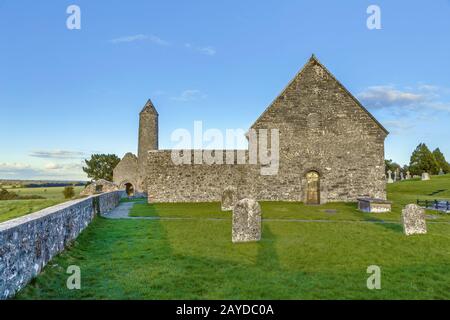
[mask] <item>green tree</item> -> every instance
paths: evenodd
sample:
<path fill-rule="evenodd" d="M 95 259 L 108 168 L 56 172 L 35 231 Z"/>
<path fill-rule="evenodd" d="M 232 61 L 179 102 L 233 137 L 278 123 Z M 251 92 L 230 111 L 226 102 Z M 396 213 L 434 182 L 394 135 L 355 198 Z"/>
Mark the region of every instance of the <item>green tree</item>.
<path fill-rule="evenodd" d="M 112 181 L 113 177 L 113 170 L 120 161 L 119 157 L 113 154 L 93 154 L 89 160 L 85 160 L 86 166 L 81 169 L 86 173 L 88 177 L 94 180 L 103 179 L 110 181 Z"/>
<path fill-rule="evenodd" d="M 424 172 L 428 172 L 430 174 L 437 174 L 439 170 L 439 166 L 433 154 L 426 145 L 425 143 L 420 143 L 413 152 L 410 159 L 410 170 L 411 174 L 416 175 L 420 175 Z"/>
<path fill-rule="evenodd" d="M 64 186 L 63 194 L 65 199 L 69 199 L 73 197 L 74 197 L 75 193 L 74 191 L 74 187 L 72 186 L 66 186 L 65 188 Z"/>
<path fill-rule="evenodd" d="M 450 165 L 446 160 L 444 154 L 439 150 L 441 149 L 437 148 L 433 151 L 433 154 L 437 163 L 438 163 L 439 168 L 441 168 L 445 174 L 450 172 Z"/>
<path fill-rule="evenodd" d="M 394 172 L 398 169 L 399 171 L 401 168 L 402 167 L 398 164 L 394 162 L 390 159 L 389 160 L 385 160 L 385 173 L 387 174 L 388 171 Z"/>

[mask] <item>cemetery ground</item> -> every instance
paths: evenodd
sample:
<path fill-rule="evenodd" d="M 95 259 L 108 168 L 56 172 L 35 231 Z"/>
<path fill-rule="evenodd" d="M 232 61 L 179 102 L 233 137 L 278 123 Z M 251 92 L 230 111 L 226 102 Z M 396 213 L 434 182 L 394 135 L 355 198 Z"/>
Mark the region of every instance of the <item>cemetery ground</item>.
<path fill-rule="evenodd" d="M 65 201 L 63 194 L 64 187 L 47 187 L 25 188 L 10 188 L 6 187 L 6 190 L 16 193 L 21 196 L 37 195 L 42 197 L 45 199 L 19 200 L 0 200 L 0 223 L 4 221 L 16 218 L 60 203 Z M 82 186 L 74 187 L 75 195 L 76 197 L 83 188 Z"/>
<path fill-rule="evenodd" d="M 433 176 L 431 181 L 408 180 L 388 185 L 388 199 L 394 201 L 392 213 L 370 214 L 357 211 L 355 203 L 331 203 L 319 206 L 306 206 L 300 203 L 272 202 L 261 202 L 263 221 L 261 242 L 231 244 L 231 212 L 221 212 L 219 203 L 164 204 L 150 205 L 137 200 L 129 215 L 136 217 L 158 217 L 153 219 L 127 219 L 117 220 L 98 218 L 85 230 L 69 249 L 51 261 L 39 276 L 17 295 L 17 299 L 450 299 L 450 216 L 427 210 L 428 235 L 405 236 L 400 223 L 401 207 L 418 199 L 450 199 L 450 176 Z M 369 290 L 366 285 L 367 267 L 375 264 L 381 268 L 381 290 Z M 66 271 L 71 264 L 81 268 L 81 290 L 69 290 L 66 286 L 68 275 Z"/>

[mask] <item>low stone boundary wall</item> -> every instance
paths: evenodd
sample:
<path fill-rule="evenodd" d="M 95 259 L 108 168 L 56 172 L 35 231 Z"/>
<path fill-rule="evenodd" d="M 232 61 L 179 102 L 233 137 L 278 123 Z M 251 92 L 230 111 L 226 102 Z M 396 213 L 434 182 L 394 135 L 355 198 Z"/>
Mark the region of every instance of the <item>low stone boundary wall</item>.
<path fill-rule="evenodd" d="M 120 191 L 114 191 L 67 202 L 12 220 L 0 224 L 0 299 L 6 299 L 11 297 L 27 284 L 30 280 L 39 274 L 42 269 L 53 257 L 59 253 L 86 228 L 96 215 L 101 215 L 113 209 L 120 203 Z"/>

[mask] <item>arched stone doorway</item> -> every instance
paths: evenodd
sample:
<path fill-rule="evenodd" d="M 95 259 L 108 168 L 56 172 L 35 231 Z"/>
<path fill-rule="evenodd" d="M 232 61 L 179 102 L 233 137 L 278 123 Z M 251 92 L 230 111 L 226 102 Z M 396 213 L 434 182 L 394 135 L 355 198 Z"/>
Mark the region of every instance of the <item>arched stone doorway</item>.
<path fill-rule="evenodd" d="M 126 183 L 125 186 L 125 190 L 127 195 L 130 197 L 134 196 L 134 186 L 130 183 Z"/>
<path fill-rule="evenodd" d="M 306 201 L 305 199 L 306 204 L 320 204 L 320 176 L 318 172 L 316 171 L 309 171 L 306 175 Z"/>

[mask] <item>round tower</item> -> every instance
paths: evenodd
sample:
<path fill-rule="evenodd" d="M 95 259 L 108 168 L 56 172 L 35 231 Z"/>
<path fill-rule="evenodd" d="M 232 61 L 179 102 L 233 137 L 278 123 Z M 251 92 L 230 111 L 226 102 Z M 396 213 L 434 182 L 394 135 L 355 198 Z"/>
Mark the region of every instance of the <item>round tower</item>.
<path fill-rule="evenodd" d="M 147 156 L 149 150 L 158 150 L 158 113 L 155 108 L 151 100 L 149 99 L 142 110 L 139 115 L 139 127 L 138 150 L 138 174 L 139 178 L 138 187 L 141 191 L 146 192 L 146 182 L 145 167 Z"/>

